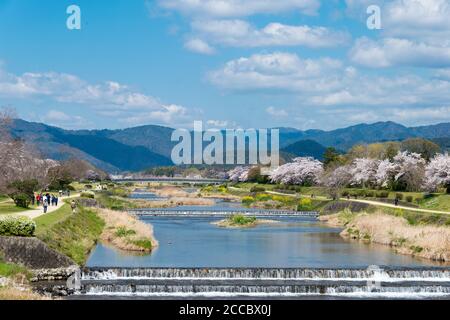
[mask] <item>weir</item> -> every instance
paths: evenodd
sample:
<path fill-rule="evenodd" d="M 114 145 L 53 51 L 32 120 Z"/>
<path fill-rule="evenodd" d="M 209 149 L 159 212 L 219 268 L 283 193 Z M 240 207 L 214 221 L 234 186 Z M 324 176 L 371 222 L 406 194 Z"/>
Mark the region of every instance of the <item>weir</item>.
<path fill-rule="evenodd" d="M 348 269 L 344 268 L 336 269 L 290 268 L 87 268 L 83 270 L 81 281 L 82 287 L 79 296 L 93 295 L 130 297 L 134 296 L 151 298 L 160 296 L 189 297 L 239 297 L 252 296 L 273 298 L 274 297 L 298 297 L 311 296 L 316 297 L 339 296 L 351 298 L 378 297 L 394 296 L 408 298 L 417 298 L 436 297 L 450 299 L 450 269 L 446 268 L 387 268 Z"/>
<path fill-rule="evenodd" d="M 257 217 L 317 217 L 319 216 L 318 212 L 308 212 L 281 210 L 250 210 L 240 209 L 242 210 L 234 209 L 201 209 L 197 208 L 193 209 L 138 209 L 130 211 L 136 215 L 141 216 L 186 216 L 193 217 L 197 216 L 212 217 L 210 216 L 219 217 L 224 217 L 236 214 L 239 214 Z"/>

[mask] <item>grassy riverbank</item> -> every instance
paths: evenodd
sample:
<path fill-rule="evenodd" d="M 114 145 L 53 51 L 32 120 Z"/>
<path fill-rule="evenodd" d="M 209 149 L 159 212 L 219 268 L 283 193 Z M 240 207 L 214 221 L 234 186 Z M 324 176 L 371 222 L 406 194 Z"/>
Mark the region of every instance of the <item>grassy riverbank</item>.
<path fill-rule="evenodd" d="M 98 214 L 105 222 L 105 227 L 102 233 L 101 238 L 102 242 L 108 243 L 119 249 L 127 251 L 144 252 L 151 252 L 158 244 L 153 235 L 153 230 L 152 226 L 141 221 L 126 212 L 116 211 L 105 209 L 97 209 Z"/>
<path fill-rule="evenodd" d="M 423 217 L 412 216 L 408 213 L 400 211 L 394 212 L 376 211 L 371 213 L 365 212 L 354 213 L 349 210 L 345 210 L 337 214 L 322 216 L 320 219 L 330 225 L 343 227 L 344 229 L 341 234 L 344 238 L 348 238 L 370 243 L 376 243 L 389 246 L 395 249 L 398 253 L 410 255 L 442 262 L 450 262 L 450 227 L 445 223 L 439 222 L 441 218 L 437 217 L 432 221 L 428 221 Z"/>
<path fill-rule="evenodd" d="M 82 265 L 86 262 L 88 255 L 99 239 L 105 225 L 105 223 L 97 214 L 93 209 L 79 207 L 76 213 L 72 214 L 67 204 L 60 209 L 48 215 L 36 219 L 37 225 L 36 236 L 52 248 L 64 254 L 74 260 L 77 264 Z"/>
<path fill-rule="evenodd" d="M 277 221 L 271 220 L 258 219 L 255 217 L 251 217 L 243 215 L 237 214 L 235 214 L 225 219 L 215 222 L 211 224 L 221 227 L 228 228 L 248 228 L 255 227 L 258 225 L 266 224 L 277 223 Z"/>

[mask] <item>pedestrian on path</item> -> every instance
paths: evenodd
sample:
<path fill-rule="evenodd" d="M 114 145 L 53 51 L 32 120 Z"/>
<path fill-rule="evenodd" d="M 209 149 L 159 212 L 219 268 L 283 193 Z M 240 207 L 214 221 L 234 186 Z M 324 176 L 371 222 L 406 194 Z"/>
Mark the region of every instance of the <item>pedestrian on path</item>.
<path fill-rule="evenodd" d="M 47 213 L 48 205 L 48 201 L 46 197 L 45 197 L 43 201 L 43 205 L 44 213 Z"/>
<path fill-rule="evenodd" d="M 75 213 L 76 207 L 76 203 L 73 199 L 71 202 L 71 205 L 72 213 Z"/>

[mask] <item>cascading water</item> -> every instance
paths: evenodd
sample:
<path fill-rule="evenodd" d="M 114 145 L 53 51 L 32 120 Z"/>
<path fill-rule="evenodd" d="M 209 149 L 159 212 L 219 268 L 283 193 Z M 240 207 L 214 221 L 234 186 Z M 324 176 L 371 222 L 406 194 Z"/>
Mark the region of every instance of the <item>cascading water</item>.
<path fill-rule="evenodd" d="M 82 287 L 80 294 L 85 295 L 158 297 L 163 296 L 186 297 L 198 296 L 219 297 L 241 297 L 250 296 L 274 298 L 279 297 L 298 297 L 307 296 L 320 297 L 335 296 L 353 298 L 385 298 L 389 297 L 406 298 L 450 298 L 450 270 L 438 268 L 392 269 L 394 268 L 370 269 L 317 269 L 295 268 L 285 269 L 247 268 L 243 269 L 235 268 L 90 268 L 84 270 L 81 281 Z"/>

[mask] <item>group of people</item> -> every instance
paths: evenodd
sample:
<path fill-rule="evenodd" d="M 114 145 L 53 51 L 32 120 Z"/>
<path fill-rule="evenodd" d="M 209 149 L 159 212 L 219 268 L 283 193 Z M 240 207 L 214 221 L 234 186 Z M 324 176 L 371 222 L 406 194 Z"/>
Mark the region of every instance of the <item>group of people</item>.
<path fill-rule="evenodd" d="M 59 197 L 57 195 L 46 193 L 45 195 L 41 193 L 35 196 L 35 199 L 38 206 L 42 205 L 43 207 L 44 213 L 47 213 L 48 206 L 58 206 Z"/>

